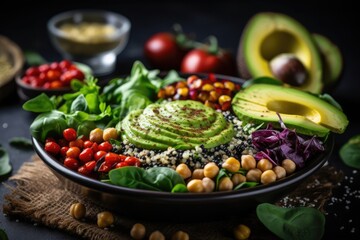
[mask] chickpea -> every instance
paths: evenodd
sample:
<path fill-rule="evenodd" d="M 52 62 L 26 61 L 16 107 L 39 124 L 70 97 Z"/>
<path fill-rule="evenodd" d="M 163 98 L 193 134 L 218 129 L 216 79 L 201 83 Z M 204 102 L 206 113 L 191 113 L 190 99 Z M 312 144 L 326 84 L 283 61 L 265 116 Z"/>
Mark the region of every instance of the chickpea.
<path fill-rule="evenodd" d="M 224 178 L 220 179 L 219 184 L 219 191 L 229 191 L 233 189 L 233 183 L 229 177 L 222 177 Z"/>
<path fill-rule="evenodd" d="M 70 207 L 70 215 L 76 219 L 81 219 L 85 216 L 86 212 L 86 208 L 85 208 L 84 204 L 80 203 L 73 203 Z"/>
<path fill-rule="evenodd" d="M 240 184 L 241 183 L 246 181 L 246 177 L 243 175 L 239 173 L 235 173 L 237 174 L 232 175 L 231 180 L 233 182 L 234 186 L 236 186 Z"/>
<path fill-rule="evenodd" d="M 204 188 L 202 182 L 202 180 L 198 179 L 194 179 L 190 180 L 187 184 L 187 188 L 189 192 L 193 192 L 196 193 L 200 192 L 204 192 Z"/>
<path fill-rule="evenodd" d="M 205 177 L 204 174 L 204 169 L 195 169 L 192 174 L 192 178 L 195 179 L 203 179 Z"/>
<path fill-rule="evenodd" d="M 246 176 L 246 180 L 248 181 L 255 182 L 260 182 L 260 180 L 262 172 L 260 169 L 254 168 L 255 169 L 251 169 L 247 172 Z"/>
<path fill-rule="evenodd" d="M 103 140 L 105 141 L 109 141 L 111 139 L 116 139 L 118 138 L 118 134 L 116 128 L 106 128 L 103 132 Z"/>
<path fill-rule="evenodd" d="M 187 233 L 183 231 L 178 231 L 172 236 L 171 240 L 188 240 L 190 239 L 188 233 Z"/>
<path fill-rule="evenodd" d="M 89 135 L 89 140 L 93 142 L 99 143 L 103 142 L 103 130 L 100 128 L 96 128 L 92 130 Z"/>
<path fill-rule="evenodd" d="M 184 179 L 188 179 L 187 178 L 191 177 L 191 171 L 187 165 L 183 163 L 179 164 L 176 168 L 176 172 Z"/>
<path fill-rule="evenodd" d="M 137 224 L 134 224 L 130 232 L 130 235 L 133 239 L 138 240 L 143 239 L 145 237 L 146 231 L 146 230 L 144 225 L 139 223 L 135 223 Z"/>
<path fill-rule="evenodd" d="M 241 158 L 241 164 L 242 168 L 246 169 L 244 170 L 249 170 L 255 168 L 256 166 L 256 162 L 255 158 L 251 155 L 242 155 Z"/>
<path fill-rule="evenodd" d="M 236 240 L 245 240 L 249 238 L 251 233 L 251 231 L 249 227 L 243 224 L 240 224 L 234 228 L 234 235 Z"/>
<path fill-rule="evenodd" d="M 261 183 L 264 184 L 268 184 L 276 181 L 276 175 L 274 171 L 272 170 L 268 170 L 264 171 L 261 175 Z"/>
<path fill-rule="evenodd" d="M 262 160 L 258 161 L 257 166 L 257 168 L 261 170 L 263 172 L 267 170 L 273 169 L 271 168 L 273 167 L 271 162 L 267 159 L 260 159 Z"/>
<path fill-rule="evenodd" d="M 231 172 L 235 172 L 239 171 L 240 167 L 240 163 L 236 158 L 232 157 L 231 157 L 227 159 L 226 160 L 222 165 L 223 168 Z"/>
<path fill-rule="evenodd" d="M 287 175 L 288 175 L 292 174 L 295 170 L 296 168 L 296 164 L 294 163 L 295 162 L 289 159 L 286 159 L 282 161 L 282 166 L 285 170 Z"/>
<path fill-rule="evenodd" d="M 202 184 L 205 192 L 213 192 L 215 189 L 215 182 L 211 179 L 207 177 L 205 177 L 201 180 L 202 182 Z"/>
<path fill-rule="evenodd" d="M 280 179 L 285 177 L 286 175 L 286 170 L 281 166 L 275 166 L 272 170 L 274 171 L 277 177 L 277 179 Z"/>
<path fill-rule="evenodd" d="M 219 172 L 219 167 L 213 162 L 209 162 L 211 163 L 207 163 L 204 168 L 204 176 L 206 177 L 213 178 L 217 176 Z"/>
<path fill-rule="evenodd" d="M 158 230 L 153 232 L 152 232 L 149 237 L 149 240 L 165 240 L 165 236 L 159 231 Z"/>
<path fill-rule="evenodd" d="M 97 214 L 97 225 L 101 228 L 105 228 L 111 226 L 114 222 L 114 218 L 111 212 L 105 211 L 104 211 Z"/>

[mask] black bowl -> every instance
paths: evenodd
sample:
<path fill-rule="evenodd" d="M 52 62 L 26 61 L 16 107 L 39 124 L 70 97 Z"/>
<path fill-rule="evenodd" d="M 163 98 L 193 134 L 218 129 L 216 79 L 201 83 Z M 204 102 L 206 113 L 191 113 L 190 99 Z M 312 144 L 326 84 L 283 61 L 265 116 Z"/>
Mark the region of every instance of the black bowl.
<path fill-rule="evenodd" d="M 53 89 L 47 89 L 38 87 L 34 87 L 30 85 L 25 83 L 21 80 L 22 75 L 20 72 L 15 78 L 16 83 L 17 87 L 17 93 L 21 100 L 26 101 L 35 97 L 42 93 L 44 93 L 49 96 L 57 96 L 72 92 L 72 89 L 69 87 L 65 87 Z"/>
<path fill-rule="evenodd" d="M 285 178 L 267 185 L 261 185 L 251 188 L 225 192 L 197 193 L 173 193 L 134 189 L 108 184 L 97 180 L 86 177 L 65 167 L 56 159 L 44 151 L 44 146 L 34 138 L 32 138 L 35 150 L 40 157 L 63 183 L 67 189 L 77 194 L 83 195 L 109 209 L 117 212 L 126 216 L 146 219 L 170 219 L 178 221 L 182 220 L 189 221 L 195 214 L 203 219 L 213 219 L 219 216 L 224 215 L 231 217 L 239 216 L 254 209 L 260 203 L 268 202 L 272 203 L 294 190 L 294 188 L 317 170 L 323 166 L 329 157 L 332 151 L 334 143 L 334 138 L 331 134 L 325 143 L 325 151 L 318 157 L 307 162 L 304 168 Z M 219 79 L 226 79 L 240 84 L 244 83 L 244 80 L 234 77 L 219 75 L 214 75 Z M 205 75 L 196 73 L 200 77 Z M 192 74 L 184 74 L 185 77 Z"/>
<path fill-rule="evenodd" d="M 56 159 L 50 155 L 44 150 L 44 146 L 36 139 L 32 138 L 34 149 L 40 157 L 64 184 L 65 188 L 77 194 L 85 196 L 106 208 L 117 212 L 126 216 L 147 219 L 157 219 L 189 220 L 195 213 L 203 219 L 212 219 L 224 214 L 228 217 L 235 217 L 255 209 L 258 204 L 266 202 L 273 203 L 294 190 L 295 187 L 302 182 L 325 164 L 332 151 L 334 143 L 334 137 L 330 136 L 325 143 L 325 152 L 316 158 L 307 162 L 306 166 L 288 177 L 267 185 L 260 185 L 255 187 L 225 192 L 197 193 L 173 193 L 134 189 L 108 184 L 82 175 L 65 167 Z"/>

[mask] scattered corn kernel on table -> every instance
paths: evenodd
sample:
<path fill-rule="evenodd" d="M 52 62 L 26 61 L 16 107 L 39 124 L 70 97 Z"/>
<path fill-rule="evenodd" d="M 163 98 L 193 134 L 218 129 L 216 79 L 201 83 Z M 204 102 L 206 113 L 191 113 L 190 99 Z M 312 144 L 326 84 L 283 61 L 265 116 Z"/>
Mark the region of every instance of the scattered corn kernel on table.
<path fill-rule="evenodd" d="M 360 233 L 360 219 L 355 210 L 360 204 L 360 170 L 348 167 L 342 163 L 339 154 L 340 147 L 351 137 L 360 133 L 360 120 L 357 111 L 360 100 L 358 74 L 359 58 L 360 54 L 357 40 L 354 32 L 357 28 L 354 14 L 347 14 L 352 8 L 345 6 L 340 6 L 328 2 L 325 6 L 318 3 L 307 4 L 291 3 L 287 1 L 249 1 L 238 3 L 234 1 L 218 1 L 203 3 L 190 3 L 190 1 L 177 1 L 173 3 L 152 1 L 135 1 L 126 4 L 114 1 L 85 1 L 71 2 L 65 0 L 55 6 L 47 3 L 40 6 L 27 8 L 20 6 L 13 6 L 8 9 L 0 8 L 0 33 L 8 37 L 18 44 L 25 51 L 29 50 L 37 52 L 50 61 L 60 60 L 61 56 L 52 45 L 46 29 L 46 24 L 50 17 L 60 12 L 81 8 L 93 8 L 110 10 L 121 13 L 130 19 L 132 26 L 129 41 L 124 51 L 118 56 L 116 71 L 109 75 L 102 78 L 108 80 L 115 76 L 128 74 L 134 61 L 140 60 L 150 67 L 144 56 L 143 50 L 145 42 L 153 33 L 164 31 L 170 31 L 174 23 L 179 23 L 185 32 L 193 33 L 199 41 L 211 35 L 215 35 L 218 39 L 220 46 L 236 55 L 238 50 L 241 33 L 248 19 L 256 13 L 262 11 L 270 11 L 281 12 L 292 16 L 305 25 L 309 31 L 327 36 L 338 45 L 343 55 L 345 67 L 339 81 L 332 89 L 330 93 L 340 104 L 347 115 L 350 123 L 345 133 L 335 136 L 335 146 L 328 163 L 344 173 L 344 179 L 333 192 L 333 196 L 324 207 L 326 214 L 326 221 L 324 239 L 359 239 Z M 30 138 L 29 127 L 35 115 L 22 110 L 22 102 L 14 89 L 10 96 L 0 101 L 0 145 L 9 152 L 14 175 L 25 162 L 29 161 L 34 152 L 30 150 L 21 150 L 10 145 L 9 140 L 14 137 L 23 137 Z M 77 239 L 77 237 L 58 230 L 9 218 L 0 214 L 0 228 L 4 229 L 10 239 Z M 9 191 L 1 184 L 0 189 L 0 197 L 2 204 L 4 196 Z M 339 16 L 338 12 L 343 12 L 346 19 Z"/>

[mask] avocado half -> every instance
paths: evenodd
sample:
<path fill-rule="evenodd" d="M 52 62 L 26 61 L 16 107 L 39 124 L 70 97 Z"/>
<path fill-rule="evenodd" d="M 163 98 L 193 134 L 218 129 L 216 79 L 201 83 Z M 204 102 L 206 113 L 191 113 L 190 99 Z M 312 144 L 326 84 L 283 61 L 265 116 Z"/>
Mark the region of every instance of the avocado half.
<path fill-rule="evenodd" d="M 260 123 L 267 122 L 279 126 L 279 119 L 278 112 L 287 127 L 291 129 L 295 128 L 298 133 L 302 133 L 308 135 L 315 135 L 322 137 L 328 135 L 330 131 L 337 133 L 343 133 L 348 125 L 348 120 L 346 116 L 341 110 L 324 100 L 313 94 L 290 87 L 267 84 L 253 84 L 237 93 L 234 97 L 232 103 L 232 108 L 237 117 L 246 122 Z"/>
<path fill-rule="evenodd" d="M 318 48 L 320 52 L 323 64 L 323 81 L 326 87 L 330 87 L 334 85 L 338 80 L 342 74 L 343 66 L 343 58 L 341 52 L 338 47 L 338 46 L 334 44 L 331 40 L 324 36 L 313 32 L 313 37 Z"/>
<path fill-rule="evenodd" d="M 302 63 L 308 72 L 308 76 L 305 83 L 297 88 L 314 93 L 321 93 L 323 88 L 322 77 L 322 63 L 320 54 L 312 36 L 303 25 L 294 19 L 286 15 L 272 12 L 263 12 L 255 15 L 248 22 L 243 31 L 238 51 L 237 58 L 238 66 L 241 77 L 247 79 L 266 76 L 273 77 L 269 64 L 272 59 L 283 53 L 287 53 L 294 54 Z"/>

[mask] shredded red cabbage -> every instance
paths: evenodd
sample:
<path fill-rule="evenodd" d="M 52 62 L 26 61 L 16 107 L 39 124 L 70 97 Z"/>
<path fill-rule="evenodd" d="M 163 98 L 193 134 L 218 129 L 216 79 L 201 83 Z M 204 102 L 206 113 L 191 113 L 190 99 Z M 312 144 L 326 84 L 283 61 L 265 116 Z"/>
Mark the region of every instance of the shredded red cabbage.
<path fill-rule="evenodd" d="M 324 151 L 325 149 L 322 142 L 315 136 L 301 136 L 297 134 L 295 130 L 288 129 L 285 125 L 281 118 L 278 113 L 279 119 L 282 131 L 274 129 L 272 125 L 268 124 L 266 129 L 261 129 L 257 130 L 252 133 L 252 142 L 254 147 L 258 151 L 255 156 L 255 159 L 258 160 L 265 158 L 269 160 L 276 165 L 281 165 L 281 162 L 285 159 L 289 159 L 293 160 L 296 164 L 298 169 L 304 166 L 306 160 L 310 159 Z"/>

